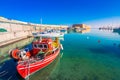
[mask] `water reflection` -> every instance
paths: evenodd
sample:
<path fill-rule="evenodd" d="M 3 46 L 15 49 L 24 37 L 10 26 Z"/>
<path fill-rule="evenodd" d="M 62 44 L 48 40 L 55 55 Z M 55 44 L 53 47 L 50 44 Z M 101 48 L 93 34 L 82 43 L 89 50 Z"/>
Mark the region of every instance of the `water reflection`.
<path fill-rule="evenodd" d="M 68 33 L 87 33 L 91 31 L 91 29 L 70 29 L 69 28 Z"/>
<path fill-rule="evenodd" d="M 75 32 L 82 33 L 86 33 L 90 32 L 91 29 L 85 29 L 79 30 L 81 29 L 75 29 Z"/>
<path fill-rule="evenodd" d="M 12 59 L 6 61 L 5 62 L 0 64 L 0 80 L 18 80 L 17 76 L 17 72 L 16 67 L 17 63 Z"/>

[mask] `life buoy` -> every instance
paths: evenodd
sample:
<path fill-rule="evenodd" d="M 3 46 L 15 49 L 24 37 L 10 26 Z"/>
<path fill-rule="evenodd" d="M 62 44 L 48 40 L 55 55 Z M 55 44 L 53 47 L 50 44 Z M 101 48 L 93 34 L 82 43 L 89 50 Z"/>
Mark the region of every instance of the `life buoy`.
<path fill-rule="evenodd" d="M 18 60 L 19 58 L 18 54 L 19 50 L 18 49 L 14 49 L 10 52 L 10 56 L 15 59 Z"/>

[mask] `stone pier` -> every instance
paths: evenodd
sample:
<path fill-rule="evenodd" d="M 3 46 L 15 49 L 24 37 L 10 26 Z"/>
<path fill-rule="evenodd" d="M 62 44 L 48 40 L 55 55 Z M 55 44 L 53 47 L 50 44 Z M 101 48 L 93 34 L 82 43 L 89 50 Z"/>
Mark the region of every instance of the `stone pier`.
<path fill-rule="evenodd" d="M 7 32 L 0 32 L 0 46 L 13 42 L 18 40 L 26 38 L 28 36 L 32 35 L 32 32 L 39 32 L 40 30 L 44 31 L 42 30 L 51 29 L 64 29 L 62 28 L 67 29 L 68 26 L 64 25 L 55 25 L 41 24 L 36 24 L 25 22 L 15 20 L 9 19 L 2 17 L 0 17 L 0 28 L 7 30 Z"/>

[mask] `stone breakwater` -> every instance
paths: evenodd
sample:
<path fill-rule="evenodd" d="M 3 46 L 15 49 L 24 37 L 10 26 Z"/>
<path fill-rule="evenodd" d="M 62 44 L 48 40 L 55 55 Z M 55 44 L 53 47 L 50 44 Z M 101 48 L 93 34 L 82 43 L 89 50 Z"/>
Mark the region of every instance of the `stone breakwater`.
<path fill-rule="evenodd" d="M 53 25 L 41 24 L 37 24 L 25 22 L 15 20 L 4 18 L 5 17 L 0 17 L 0 28 L 6 29 L 8 31 L 6 32 L 0 32 L 0 46 L 13 42 L 17 40 L 19 40 L 23 38 L 27 38 L 25 37 L 33 35 L 32 34 L 32 32 L 38 32 L 42 30 L 42 31 L 48 29 L 63 29 L 61 28 L 67 29 L 68 26 L 62 25 Z"/>

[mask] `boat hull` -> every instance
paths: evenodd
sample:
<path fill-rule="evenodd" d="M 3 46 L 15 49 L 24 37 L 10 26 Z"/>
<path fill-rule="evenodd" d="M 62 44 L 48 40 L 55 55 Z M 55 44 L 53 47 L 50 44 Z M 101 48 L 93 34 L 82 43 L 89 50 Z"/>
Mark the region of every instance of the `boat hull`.
<path fill-rule="evenodd" d="M 25 62 L 21 64 L 19 64 L 17 65 L 17 69 L 18 73 L 23 77 L 21 78 L 26 78 L 30 75 L 36 72 L 37 71 L 38 71 L 47 66 L 52 62 L 54 61 L 54 60 L 58 55 L 60 51 L 60 49 L 59 49 L 55 51 L 55 53 L 48 56 L 41 60 L 36 61 L 31 63 L 30 61 Z"/>

